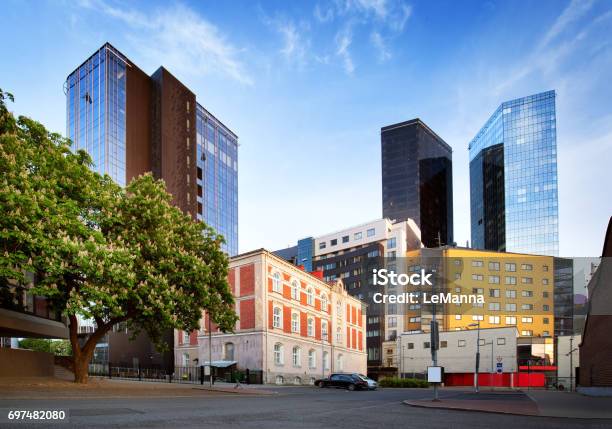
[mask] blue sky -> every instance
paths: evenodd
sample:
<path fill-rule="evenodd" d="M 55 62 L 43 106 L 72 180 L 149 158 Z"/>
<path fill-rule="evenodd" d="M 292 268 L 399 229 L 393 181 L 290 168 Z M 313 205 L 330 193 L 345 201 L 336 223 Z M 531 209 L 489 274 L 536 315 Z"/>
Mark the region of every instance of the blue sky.
<path fill-rule="evenodd" d="M 612 211 L 612 84 L 612 3 L 608 1 L 456 1 L 422 2 L 403 0 L 274 1 L 120 2 L 109 0 L 5 2 L 1 5 L 0 87 L 15 94 L 14 112 L 35 117 L 53 130 L 65 133 L 65 101 L 62 86 L 67 74 L 108 40 L 149 74 L 162 64 L 194 91 L 199 101 L 239 135 L 239 226 L 241 252 L 261 247 L 276 249 L 295 242 L 301 237 L 321 234 L 381 217 L 380 127 L 419 116 L 453 147 L 455 238 L 462 246 L 469 238 L 469 193 L 468 142 L 502 101 L 551 89 L 557 90 L 560 221 L 560 254 L 567 256 L 599 256 L 607 223 Z"/>

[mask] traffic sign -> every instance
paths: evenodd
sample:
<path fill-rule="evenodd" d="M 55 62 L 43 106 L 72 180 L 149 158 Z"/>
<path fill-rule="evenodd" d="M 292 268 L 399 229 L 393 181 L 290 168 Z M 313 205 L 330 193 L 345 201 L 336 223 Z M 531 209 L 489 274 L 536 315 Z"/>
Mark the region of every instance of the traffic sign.
<path fill-rule="evenodd" d="M 496 371 L 499 375 L 500 374 L 503 372 L 503 364 L 502 362 L 498 362 L 496 365 Z"/>

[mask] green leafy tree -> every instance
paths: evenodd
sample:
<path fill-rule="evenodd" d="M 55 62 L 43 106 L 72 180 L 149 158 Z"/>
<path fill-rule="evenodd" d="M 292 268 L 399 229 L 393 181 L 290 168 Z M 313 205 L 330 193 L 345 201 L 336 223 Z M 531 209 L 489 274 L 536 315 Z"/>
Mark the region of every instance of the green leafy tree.
<path fill-rule="evenodd" d="M 52 307 L 60 311 L 68 318 L 76 382 L 87 383 L 87 369 L 96 345 L 115 324 L 125 322 L 136 332 L 144 331 L 163 349 L 160 336 L 168 329 L 194 330 L 198 328 L 203 309 L 211 313 L 213 321 L 224 331 L 232 330 L 237 319 L 233 306 L 233 299 L 227 283 L 228 258 L 220 249 L 223 238 L 202 222 L 197 222 L 173 205 L 164 183 L 147 174 L 134 179 L 125 189 L 118 186 L 107 176 L 103 177 L 91 171 L 91 160 L 85 152 L 71 152 L 69 140 L 48 131 L 39 123 L 25 117 L 14 118 L 5 105 L 6 94 L 0 92 L 0 286 L 13 291 L 28 284 L 26 273 L 36 273 L 36 282 L 30 292 L 48 298 Z M 96 320 L 96 330 L 87 337 L 81 338 L 78 331 L 79 317 Z"/>

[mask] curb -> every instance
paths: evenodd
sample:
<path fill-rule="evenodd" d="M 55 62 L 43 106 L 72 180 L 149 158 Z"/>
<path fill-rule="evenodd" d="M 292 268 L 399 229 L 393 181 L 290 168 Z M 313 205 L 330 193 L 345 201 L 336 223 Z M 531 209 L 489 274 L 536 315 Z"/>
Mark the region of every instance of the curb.
<path fill-rule="evenodd" d="M 401 402 L 406 405 L 419 408 L 434 409 L 448 410 L 457 411 L 463 411 L 483 413 L 487 413 L 507 415 L 511 415 L 533 417 L 552 417 L 550 416 L 543 416 L 539 414 L 529 414 L 513 412 L 506 411 L 477 409 L 452 406 L 430 406 L 423 404 L 419 403 L 415 403 L 409 400 L 405 400 Z M 557 417 L 560 418 L 567 418 L 565 417 Z"/>

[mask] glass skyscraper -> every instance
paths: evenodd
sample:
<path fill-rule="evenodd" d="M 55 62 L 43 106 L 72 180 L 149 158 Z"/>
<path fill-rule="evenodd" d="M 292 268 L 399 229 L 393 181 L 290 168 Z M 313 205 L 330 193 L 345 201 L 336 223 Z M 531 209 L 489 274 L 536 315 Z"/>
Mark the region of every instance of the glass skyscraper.
<path fill-rule="evenodd" d="M 226 127 L 205 109 L 197 103 L 196 117 L 197 125 L 197 151 L 198 219 L 204 221 L 226 238 L 225 250 L 231 255 L 238 254 L 238 147 L 237 136 Z"/>
<path fill-rule="evenodd" d="M 93 169 L 100 174 L 107 174 L 119 185 L 126 186 L 132 178 L 149 171 L 165 181 L 167 189 L 173 196 L 173 203 L 194 218 L 205 222 L 225 238 L 226 242 L 222 247 L 230 256 L 238 253 L 238 136 L 197 102 L 195 94 L 162 66 L 151 75 L 144 72 L 107 42 L 68 76 L 65 85 L 67 117 L 67 135 L 73 142 L 74 150 L 84 149 L 92 157 Z"/>
<path fill-rule="evenodd" d="M 558 199 L 555 92 L 548 91 L 502 103 L 469 144 L 471 215 L 471 239 L 473 248 L 501 251 L 558 256 Z"/>
<path fill-rule="evenodd" d="M 108 45 L 104 45 L 72 73 L 68 77 L 65 84 L 67 99 L 67 135 L 73 141 L 74 149 L 87 151 L 92 158 L 94 170 L 101 174 L 108 174 L 114 181 L 122 186 L 126 186 L 126 59 Z"/>

